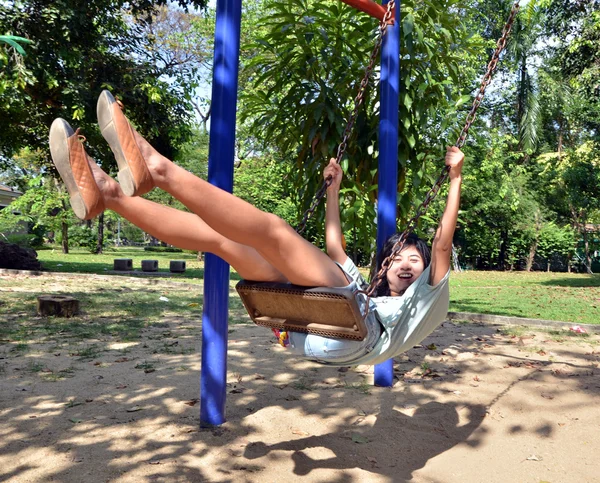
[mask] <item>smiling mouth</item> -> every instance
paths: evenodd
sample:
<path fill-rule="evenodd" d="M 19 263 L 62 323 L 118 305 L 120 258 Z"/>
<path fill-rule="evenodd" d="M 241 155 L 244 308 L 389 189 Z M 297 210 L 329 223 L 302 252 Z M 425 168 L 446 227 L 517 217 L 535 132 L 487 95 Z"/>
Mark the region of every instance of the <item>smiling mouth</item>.
<path fill-rule="evenodd" d="M 413 275 L 409 273 L 402 273 L 398 275 L 398 278 L 403 279 L 409 279 L 413 277 Z"/>

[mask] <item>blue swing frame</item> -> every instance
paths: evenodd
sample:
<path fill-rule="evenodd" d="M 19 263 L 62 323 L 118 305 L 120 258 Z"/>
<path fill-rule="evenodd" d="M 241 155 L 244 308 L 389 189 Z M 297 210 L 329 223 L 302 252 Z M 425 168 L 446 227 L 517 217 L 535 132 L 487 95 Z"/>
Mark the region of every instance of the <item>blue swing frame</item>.
<path fill-rule="evenodd" d="M 233 178 L 240 37 L 242 4 L 240 0 L 218 0 L 216 16 L 214 62 L 211 102 L 211 123 L 209 145 L 208 181 L 231 193 L 233 188 Z M 202 346 L 200 392 L 200 425 L 205 426 L 222 425 L 225 421 L 227 361 L 229 265 L 217 256 L 207 253 L 205 260 L 204 292 L 202 324 Z M 382 46 L 381 61 L 379 149 L 379 179 L 377 225 L 377 251 L 381 250 L 386 239 L 396 232 L 397 182 L 398 176 L 398 109 L 400 74 L 400 0 L 396 1 L 395 24 L 388 27 Z M 393 384 L 393 360 L 375 366 L 375 385 L 389 387 Z"/>

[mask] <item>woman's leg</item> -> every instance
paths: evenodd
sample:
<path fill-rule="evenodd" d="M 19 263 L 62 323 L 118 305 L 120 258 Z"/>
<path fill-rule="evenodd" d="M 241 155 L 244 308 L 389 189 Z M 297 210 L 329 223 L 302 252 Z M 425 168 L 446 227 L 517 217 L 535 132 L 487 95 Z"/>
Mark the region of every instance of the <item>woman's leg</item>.
<path fill-rule="evenodd" d="M 155 185 L 173 195 L 201 218 L 216 231 L 228 239 L 252 247 L 291 282 L 295 284 L 309 286 L 344 286 L 348 283 L 344 274 L 334 262 L 323 252 L 296 233 L 285 221 L 274 215 L 263 212 L 244 201 L 212 185 L 188 172 L 161 155 L 138 134 L 134 133 L 138 145 L 144 158 Z"/>
<path fill-rule="evenodd" d="M 125 196 L 117 183 L 105 173 L 92 161 L 90 166 L 101 193 L 106 208 L 114 211 L 156 238 L 183 249 L 197 250 L 214 253 L 224 259 L 239 273 L 242 278 L 257 281 L 287 282 L 284 276 L 262 257 L 257 251 L 250 247 L 230 240 L 215 231 L 196 215 L 171 208 L 137 197 L 129 197 Z"/>

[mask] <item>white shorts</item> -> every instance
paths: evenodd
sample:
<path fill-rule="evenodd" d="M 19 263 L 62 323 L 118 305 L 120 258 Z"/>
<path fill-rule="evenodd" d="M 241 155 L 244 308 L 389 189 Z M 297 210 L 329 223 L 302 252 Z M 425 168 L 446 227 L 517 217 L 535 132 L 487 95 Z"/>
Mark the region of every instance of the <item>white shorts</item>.
<path fill-rule="evenodd" d="M 289 350 L 295 354 L 318 362 L 339 365 L 351 365 L 352 361 L 371 352 L 381 336 L 382 328 L 373 311 L 370 309 L 365 321 L 368 332 L 366 338 L 361 341 L 332 338 L 311 334 L 289 331 Z M 336 263 L 344 273 L 350 282 L 346 288 L 353 290 L 359 290 L 357 284 L 348 273 L 344 271 L 341 265 Z M 361 311 L 365 310 L 366 295 L 358 294 Z"/>

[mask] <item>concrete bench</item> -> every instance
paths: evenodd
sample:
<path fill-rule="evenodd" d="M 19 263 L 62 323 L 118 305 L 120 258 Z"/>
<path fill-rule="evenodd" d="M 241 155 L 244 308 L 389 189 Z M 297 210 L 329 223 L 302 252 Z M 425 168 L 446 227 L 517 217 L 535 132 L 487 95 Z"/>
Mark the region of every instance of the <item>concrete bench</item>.
<path fill-rule="evenodd" d="M 145 272 L 157 272 L 158 270 L 158 260 L 142 260 L 142 271 Z"/>
<path fill-rule="evenodd" d="M 131 271 L 133 270 L 133 266 L 132 259 L 126 258 L 120 258 L 118 259 L 114 259 L 114 266 L 113 270 L 116 271 Z"/>
<path fill-rule="evenodd" d="M 184 260 L 171 260 L 170 263 L 170 272 L 175 273 L 184 273 L 186 269 L 186 261 Z"/>

